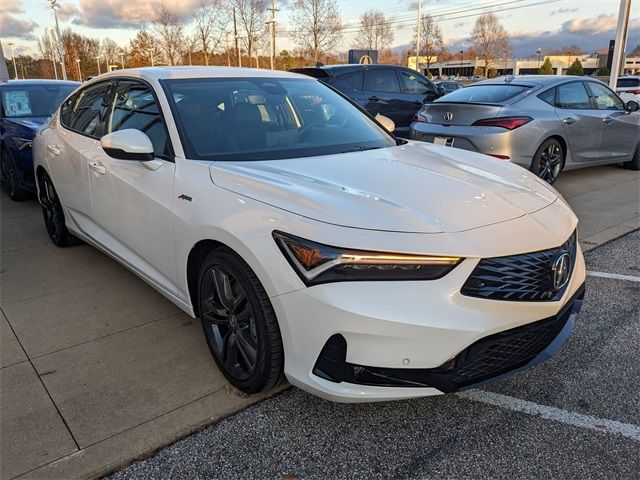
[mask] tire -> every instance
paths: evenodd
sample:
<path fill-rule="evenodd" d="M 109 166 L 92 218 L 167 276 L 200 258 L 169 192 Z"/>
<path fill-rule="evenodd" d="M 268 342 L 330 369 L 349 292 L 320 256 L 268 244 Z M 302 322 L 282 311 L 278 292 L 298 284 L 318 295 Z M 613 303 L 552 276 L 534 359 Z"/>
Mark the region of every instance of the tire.
<path fill-rule="evenodd" d="M 5 150 L 3 146 L 0 155 L 0 166 L 2 183 L 7 193 L 12 200 L 16 201 L 20 201 L 32 198 L 33 194 L 20 188 L 18 180 L 17 168 L 13 159 Z"/>
<path fill-rule="evenodd" d="M 540 178 L 551 184 L 555 182 L 564 167 L 565 153 L 560 142 L 557 139 L 549 138 L 542 143 L 535 153 L 531 164 L 530 171 L 535 174 Z"/>
<path fill-rule="evenodd" d="M 232 385 L 243 392 L 250 394 L 270 390 L 283 380 L 284 352 L 276 315 L 267 294 L 253 271 L 241 258 L 228 248 L 222 247 L 210 252 L 201 266 L 198 285 L 198 304 L 203 331 L 212 356 L 223 374 Z"/>
<path fill-rule="evenodd" d="M 45 226 L 52 242 L 59 247 L 67 247 L 81 244 L 83 242 L 72 234 L 67 230 L 63 209 L 52 182 L 47 173 L 44 172 L 38 175 L 39 189 L 39 198 L 42 208 Z"/>
<path fill-rule="evenodd" d="M 633 170 L 640 170 L 640 144 L 639 144 L 636 149 L 633 157 L 632 160 L 627 162 L 623 163 L 623 167 Z"/>

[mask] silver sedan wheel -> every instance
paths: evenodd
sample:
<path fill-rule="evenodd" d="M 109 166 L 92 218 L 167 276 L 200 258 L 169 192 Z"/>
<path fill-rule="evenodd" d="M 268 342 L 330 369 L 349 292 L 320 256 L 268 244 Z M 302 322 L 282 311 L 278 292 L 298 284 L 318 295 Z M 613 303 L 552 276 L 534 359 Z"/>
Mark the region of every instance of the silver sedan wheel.
<path fill-rule="evenodd" d="M 563 156 L 561 147 L 555 142 L 551 142 L 543 148 L 539 155 L 536 174 L 542 179 L 551 184 L 555 181 L 560 173 L 562 166 Z"/>

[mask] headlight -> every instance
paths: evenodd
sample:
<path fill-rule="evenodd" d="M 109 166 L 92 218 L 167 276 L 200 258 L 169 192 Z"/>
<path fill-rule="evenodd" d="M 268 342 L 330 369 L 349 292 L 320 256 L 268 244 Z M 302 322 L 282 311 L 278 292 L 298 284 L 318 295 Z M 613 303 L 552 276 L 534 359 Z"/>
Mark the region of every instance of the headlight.
<path fill-rule="evenodd" d="M 31 148 L 32 146 L 32 139 L 29 139 L 17 137 L 13 137 L 13 140 L 17 148 L 21 151 L 27 148 Z"/>
<path fill-rule="evenodd" d="M 452 256 L 441 256 L 364 251 L 334 247 L 318 243 L 274 230 L 273 237 L 290 264 L 307 285 L 311 285 L 330 282 L 349 281 L 398 280 L 431 280 L 441 278 L 454 268 L 463 258 Z"/>

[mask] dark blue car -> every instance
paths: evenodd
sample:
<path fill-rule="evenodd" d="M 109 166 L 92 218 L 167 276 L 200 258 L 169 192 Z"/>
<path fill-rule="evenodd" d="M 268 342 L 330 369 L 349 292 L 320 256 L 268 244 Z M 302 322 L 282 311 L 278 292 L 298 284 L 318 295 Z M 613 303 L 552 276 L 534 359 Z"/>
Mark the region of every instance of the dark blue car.
<path fill-rule="evenodd" d="M 0 167 L 1 179 L 10 197 L 15 200 L 30 198 L 35 193 L 36 189 L 34 178 L 31 146 L 34 133 L 55 111 L 62 102 L 80 83 L 69 81 L 34 80 L 16 80 L 0 84 Z"/>

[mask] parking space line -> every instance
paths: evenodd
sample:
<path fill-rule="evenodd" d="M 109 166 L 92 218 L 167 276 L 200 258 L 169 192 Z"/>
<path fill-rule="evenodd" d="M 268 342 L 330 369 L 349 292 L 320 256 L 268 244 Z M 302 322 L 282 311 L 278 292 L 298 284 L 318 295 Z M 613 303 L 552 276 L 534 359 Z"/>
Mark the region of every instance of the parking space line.
<path fill-rule="evenodd" d="M 636 276 L 633 276 L 617 274 L 602 272 L 587 271 L 587 275 L 595 277 L 607 278 L 612 279 L 628 281 L 636 282 L 640 282 L 640 277 Z"/>
<path fill-rule="evenodd" d="M 607 419 L 603 419 L 550 406 L 542 405 L 532 402 L 492 392 L 481 390 L 470 390 L 455 394 L 460 398 L 483 403 L 507 409 L 512 411 L 525 413 L 569 425 L 628 438 L 640 442 L 640 426 Z"/>

